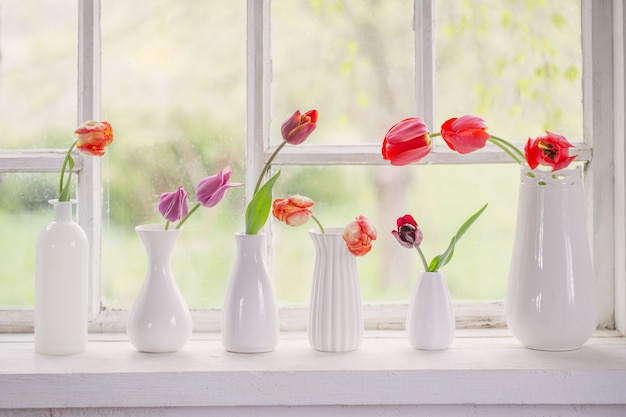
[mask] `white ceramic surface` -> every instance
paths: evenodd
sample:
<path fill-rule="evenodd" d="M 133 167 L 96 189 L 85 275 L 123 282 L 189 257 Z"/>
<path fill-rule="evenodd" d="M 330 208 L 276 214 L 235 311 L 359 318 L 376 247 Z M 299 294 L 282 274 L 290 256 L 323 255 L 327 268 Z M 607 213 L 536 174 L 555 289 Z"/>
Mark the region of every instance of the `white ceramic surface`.
<path fill-rule="evenodd" d="M 409 343 L 413 348 L 423 350 L 442 350 L 448 348 L 454 339 L 456 323 L 448 287 L 442 272 L 421 272 L 409 304 L 406 323 L 406 332 Z"/>
<path fill-rule="evenodd" d="M 222 315 L 221 339 L 223 345 L 227 351 L 239 353 L 260 353 L 274 350 L 279 340 L 279 320 L 273 284 L 265 264 L 263 250 L 264 234 L 248 235 L 244 233 L 236 233 L 235 238 L 237 249 L 235 263 L 229 279 Z"/>
<path fill-rule="evenodd" d="M 509 329 L 522 344 L 533 349 L 562 351 L 577 349 L 587 341 L 597 326 L 598 317 L 597 296 L 586 225 L 581 173 L 580 168 L 558 171 L 555 176 L 550 172 L 535 170 L 535 179 L 528 176 L 528 168 L 522 168 L 517 223 L 507 291 L 505 302 L 505 313 Z"/>
<path fill-rule="evenodd" d="M 362 311 L 359 278 L 355 256 L 349 252 L 342 237 L 343 228 L 327 228 L 325 235 L 317 229 L 308 231 L 316 249 L 316 254 L 313 281 L 310 302 L 308 335 L 311 347 L 316 350 L 331 352 L 344 352 L 358 349 L 362 343 L 364 326 Z"/>
<path fill-rule="evenodd" d="M 41 231 L 36 244 L 35 311 L 34 342 L 35 352 L 53 355 L 69 354 L 84 351 L 87 345 L 88 325 L 88 308 L 87 303 L 89 242 L 83 230 L 72 218 L 72 207 L 76 200 L 65 202 L 50 199 L 49 203 L 54 206 L 54 220 Z"/>
<path fill-rule="evenodd" d="M 175 243 L 182 230 L 170 229 L 166 231 L 163 224 L 140 225 L 135 228 L 143 243 L 147 253 L 148 261 L 147 270 L 144 281 L 136 298 L 129 312 L 127 322 L 127 334 L 132 345 L 140 351 L 154 353 L 160 353 L 177 351 L 186 345 L 192 335 L 192 321 L 186 302 L 177 285 L 171 268 L 170 257 Z"/>

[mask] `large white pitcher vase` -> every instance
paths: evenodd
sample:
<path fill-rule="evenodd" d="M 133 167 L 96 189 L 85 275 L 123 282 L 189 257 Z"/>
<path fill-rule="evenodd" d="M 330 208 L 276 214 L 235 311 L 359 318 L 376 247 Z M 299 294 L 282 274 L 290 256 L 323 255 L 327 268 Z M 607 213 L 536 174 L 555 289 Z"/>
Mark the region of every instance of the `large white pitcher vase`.
<path fill-rule="evenodd" d="M 348 251 L 342 236 L 343 228 L 327 228 L 324 234 L 318 229 L 310 230 L 309 233 L 314 244 L 316 252 L 312 289 L 310 299 L 309 322 L 308 332 L 310 345 L 314 350 L 329 352 L 343 352 L 357 350 L 363 341 L 364 324 L 363 320 L 359 278 L 355 256 Z"/>
<path fill-rule="evenodd" d="M 443 274 L 438 272 L 421 272 L 416 285 L 408 309 L 406 323 L 406 332 L 409 343 L 413 348 L 423 350 L 442 350 L 448 348 L 454 340 L 456 323 L 449 290 Z"/>
<path fill-rule="evenodd" d="M 236 232 L 235 239 L 237 249 L 235 261 L 229 280 L 223 308 L 221 335 L 222 343 L 227 351 L 238 353 L 262 353 L 274 350 L 279 340 L 279 320 L 273 284 L 265 264 L 264 247 L 265 233 L 251 235 Z"/>
<path fill-rule="evenodd" d="M 505 304 L 507 325 L 514 336 L 525 346 L 533 349 L 557 351 L 572 350 L 581 347 L 593 334 L 598 322 L 598 313 L 596 289 L 586 225 L 581 169 L 566 169 L 554 173 L 540 170 L 530 171 L 528 167 L 522 167 L 516 230 Z"/>
<path fill-rule="evenodd" d="M 85 350 L 87 345 L 88 325 L 88 315 L 87 296 L 88 280 L 89 244 L 85 232 L 72 218 L 72 208 L 76 201 L 60 202 L 56 200 L 49 200 L 54 208 L 54 219 L 40 232 L 36 245 L 34 345 L 36 353 L 59 355 L 77 353 Z"/>
<path fill-rule="evenodd" d="M 176 283 L 171 267 L 171 253 L 182 229 L 171 229 L 165 230 L 163 224 L 146 224 L 135 228 L 145 247 L 148 259 L 147 271 L 139 292 L 128 314 L 127 325 L 127 334 L 132 345 L 140 351 L 154 353 L 174 352 L 185 346 L 191 337 L 192 331 L 192 319 L 186 302 Z"/>

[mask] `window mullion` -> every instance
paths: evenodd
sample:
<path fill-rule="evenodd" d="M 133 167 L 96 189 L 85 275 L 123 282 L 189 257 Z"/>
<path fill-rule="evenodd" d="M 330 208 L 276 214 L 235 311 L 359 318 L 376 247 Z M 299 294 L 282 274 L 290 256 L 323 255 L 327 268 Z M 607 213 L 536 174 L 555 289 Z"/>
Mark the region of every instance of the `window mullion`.
<path fill-rule="evenodd" d="M 78 53 L 78 125 L 87 120 L 101 120 L 101 57 L 100 34 L 100 0 L 79 0 Z M 102 163 L 101 158 L 85 157 L 83 161 L 83 167 L 78 178 L 77 192 L 78 204 L 78 221 L 85 231 L 90 242 L 89 265 L 89 315 L 91 320 L 100 312 L 100 281 L 103 191 L 101 169 Z"/>
<path fill-rule="evenodd" d="M 428 126 L 434 126 L 434 7 L 433 0 L 414 0 L 414 24 L 415 46 L 415 74 L 416 114 L 424 120 Z"/>

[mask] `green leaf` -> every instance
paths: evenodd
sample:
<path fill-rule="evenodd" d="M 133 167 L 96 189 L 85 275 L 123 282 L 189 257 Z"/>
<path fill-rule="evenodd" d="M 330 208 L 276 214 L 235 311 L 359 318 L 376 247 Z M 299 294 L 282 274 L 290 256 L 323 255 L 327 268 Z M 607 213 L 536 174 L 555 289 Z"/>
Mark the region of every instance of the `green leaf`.
<path fill-rule="evenodd" d="M 280 170 L 264 184 L 253 197 L 246 210 L 245 218 L 246 220 L 246 234 L 257 234 L 267 221 L 272 202 L 272 189 L 274 184 L 280 175 Z"/>
<path fill-rule="evenodd" d="M 459 229 L 456 234 L 452 239 L 448 247 L 445 252 L 435 257 L 431 262 L 429 266 L 429 272 L 434 272 L 449 263 L 452 258 L 454 253 L 454 249 L 456 244 L 470 227 L 484 211 L 487 208 L 488 204 L 485 204 L 482 208 L 475 213 L 467 220 L 463 224 Z"/>

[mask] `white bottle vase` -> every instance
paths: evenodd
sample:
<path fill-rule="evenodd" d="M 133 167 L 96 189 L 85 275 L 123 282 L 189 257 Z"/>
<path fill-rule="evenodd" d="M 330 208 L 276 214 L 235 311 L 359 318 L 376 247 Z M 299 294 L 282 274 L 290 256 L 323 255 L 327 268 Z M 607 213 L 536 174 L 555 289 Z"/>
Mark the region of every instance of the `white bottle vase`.
<path fill-rule="evenodd" d="M 171 229 L 165 230 L 163 224 L 138 225 L 135 229 L 143 243 L 147 253 L 148 261 L 147 272 L 139 292 L 128 314 L 127 323 L 127 334 L 132 345 L 140 351 L 154 353 L 174 352 L 185 346 L 192 334 L 192 320 L 187 304 L 176 283 L 172 272 L 170 258 L 173 247 L 182 229 Z"/>
<path fill-rule="evenodd" d="M 505 312 L 508 326 L 513 335 L 525 346 L 533 349 L 559 351 L 578 349 L 593 335 L 598 321 L 597 295 L 586 226 L 581 172 L 580 168 L 563 170 L 554 173 L 540 170 L 530 171 L 528 167 L 522 167 L 516 230 L 505 304 Z"/>
<path fill-rule="evenodd" d="M 413 348 L 423 350 L 442 350 L 448 348 L 454 339 L 455 331 L 455 318 L 448 287 L 442 272 L 421 272 L 409 305 L 406 323 L 406 330 L 408 341 Z"/>
<path fill-rule="evenodd" d="M 235 238 L 237 249 L 235 263 L 229 279 L 223 310 L 221 334 L 222 343 L 227 351 L 238 353 L 262 353 L 274 350 L 279 340 L 279 319 L 273 284 L 266 267 L 263 254 L 265 234 L 261 233 L 253 235 L 242 233 L 236 233 Z"/>
<path fill-rule="evenodd" d="M 357 350 L 362 343 L 364 327 L 358 271 L 355 257 L 348 250 L 342 236 L 343 228 L 327 228 L 324 234 L 318 229 L 310 230 L 309 233 L 316 249 L 316 254 L 313 281 L 310 302 L 308 335 L 310 345 L 314 350 L 329 352 L 343 352 Z"/>
<path fill-rule="evenodd" d="M 35 311 L 34 334 L 34 343 L 35 351 L 43 354 L 60 355 L 80 352 L 86 350 L 88 330 L 88 308 L 87 303 L 89 242 L 84 231 L 72 218 L 72 207 L 77 201 L 62 202 L 52 199 L 48 202 L 54 206 L 54 220 L 41 231 L 36 244 Z"/>

